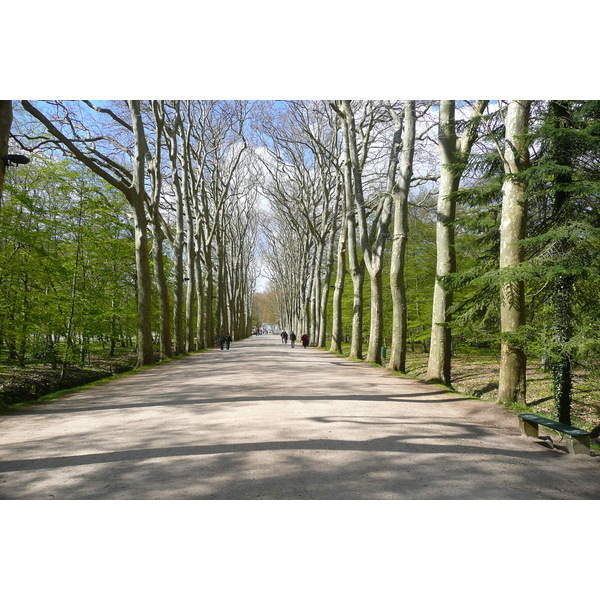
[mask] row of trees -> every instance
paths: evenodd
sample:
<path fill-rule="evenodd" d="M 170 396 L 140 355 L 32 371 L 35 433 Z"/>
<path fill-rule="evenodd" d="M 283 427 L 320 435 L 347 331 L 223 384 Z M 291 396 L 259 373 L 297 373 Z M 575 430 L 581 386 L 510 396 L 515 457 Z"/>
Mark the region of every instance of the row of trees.
<path fill-rule="evenodd" d="M 4 104 L 3 130 L 12 129 L 12 146 L 34 158 L 30 165 L 8 170 L 2 203 L 0 284 L 3 298 L 0 319 L 0 339 L 21 363 L 28 348 L 39 340 L 65 342 L 65 358 L 78 340 L 105 338 L 114 346 L 117 334 L 135 338 L 139 365 L 153 363 L 156 348 L 163 357 L 213 345 L 218 331 L 225 330 L 238 339 L 249 334 L 256 275 L 255 252 L 258 214 L 257 173 L 246 136 L 249 102 L 134 101 L 108 102 L 22 102 Z M 131 333 L 131 316 L 135 316 L 136 330 Z"/>
<path fill-rule="evenodd" d="M 471 341 L 497 342 L 501 348 L 498 401 L 525 403 L 527 356 L 538 356 L 553 370 L 557 413 L 561 421 L 569 423 L 573 361 L 588 359 L 596 347 L 600 313 L 597 294 L 600 215 L 598 197 L 600 174 L 599 102 L 591 101 L 477 101 L 425 102 L 288 102 L 271 112 L 264 127 L 267 175 L 263 193 L 272 201 L 272 226 L 266 235 L 267 259 L 285 326 L 308 332 L 316 344 L 325 348 L 328 326 L 331 330 L 331 350 L 340 351 L 343 334 L 342 297 L 349 282 L 353 290 L 350 356 L 362 358 L 364 340 L 368 342 L 366 360 L 382 364 L 381 342 L 391 338 L 389 369 L 404 371 L 408 336 L 430 339 L 427 378 L 450 384 L 454 328 Z M 426 241 L 435 226 L 435 262 L 424 269 L 430 273 L 420 291 L 415 289 L 419 255 L 427 258 Z M 423 289 L 433 289 L 428 303 L 431 332 L 425 336 L 411 306 Z M 392 310 L 384 316 L 382 299 L 390 292 Z M 327 309 L 331 288 L 333 292 L 329 319 Z M 368 311 L 368 329 L 362 322 Z"/>
<path fill-rule="evenodd" d="M 428 379 L 452 384 L 452 347 L 457 338 L 501 346 L 500 402 L 525 402 L 527 358 L 538 357 L 553 370 L 558 417 L 568 423 L 573 363 L 595 356 L 600 317 L 598 292 L 600 105 L 594 101 L 352 101 L 216 102 L 212 101 L 16 102 L 12 145 L 44 157 L 13 176 L 3 205 L 1 285 L 7 290 L 2 308 L 2 338 L 16 357 L 33 335 L 63 338 L 69 348 L 95 334 L 115 343 L 119 315 L 136 314 L 139 364 L 152 362 L 155 342 L 163 356 L 212 345 L 221 328 L 239 337 L 249 334 L 257 275 L 256 250 L 259 246 L 283 327 L 308 333 L 316 345 L 340 352 L 343 339 L 350 339 L 350 356 L 364 358 L 382 364 L 382 345 L 391 339 L 389 369 L 405 371 L 407 344 L 419 342 L 429 351 Z M 62 304 L 56 318 L 30 331 L 35 302 L 45 294 Z M 60 278 L 32 280 L 31 262 L 44 274 L 51 271 L 39 256 L 64 258 Z M 104 258 L 91 241 L 108 225 L 115 249 Z M 1 144 L 7 146 L 6 123 L 12 121 L 12 103 L 1 102 Z M 94 325 L 85 306 L 109 307 L 101 310 L 104 326 Z M 133 245 L 133 263 L 127 263 L 127 243 Z M 97 279 L 88 266 L 103 263 Z"/>

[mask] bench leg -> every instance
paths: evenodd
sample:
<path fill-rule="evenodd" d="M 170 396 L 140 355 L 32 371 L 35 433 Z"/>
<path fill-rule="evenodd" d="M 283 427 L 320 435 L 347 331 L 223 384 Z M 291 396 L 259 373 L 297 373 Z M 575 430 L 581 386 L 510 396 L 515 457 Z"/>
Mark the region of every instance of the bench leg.
<path fill-rule="evenodd" d="M 538 424 L 527 421 L 520 419 L 519 423 L 522 434 L 529 437 L 533 437 L 538 438 Z"/>
<path fill-rule="evenodd" d="M 566 436 L 567 447 L 569 454 L 582 455 L 590 455 L 590 441 L 589 436 L 578 436 L 576 437 Z"/>

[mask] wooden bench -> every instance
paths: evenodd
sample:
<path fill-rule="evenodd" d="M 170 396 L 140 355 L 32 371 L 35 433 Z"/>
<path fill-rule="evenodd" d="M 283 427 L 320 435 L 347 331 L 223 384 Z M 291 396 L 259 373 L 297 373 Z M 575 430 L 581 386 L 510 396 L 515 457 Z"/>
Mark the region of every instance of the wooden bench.
<path fill-rule="evenodd" d="M 533 414 L 518 414 L 521 432 L 528 437 L 538 437 L 538 425 L 560 432 L 566 439 L 568 452 L 572 454 L 590 454 L 590 434 L 586 431 L 572 427 L 550 419 Z"/>

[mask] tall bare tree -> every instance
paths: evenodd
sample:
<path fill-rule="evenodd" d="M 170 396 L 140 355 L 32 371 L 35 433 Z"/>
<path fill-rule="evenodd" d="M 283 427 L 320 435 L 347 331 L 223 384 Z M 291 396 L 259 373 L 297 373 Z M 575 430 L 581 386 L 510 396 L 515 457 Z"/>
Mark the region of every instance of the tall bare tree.
<path fill-rule="evenodd" d="M 185 210 L 184 187 L 179 159 L 179 128 L 182 120 L 179 101 L 175 101 L 172 112 L 165 109 L 166 103 L 162 102 L 165 134 L 164 138 L 168 149 L 172 186 L 175 198 L 175 224 L 172 241 L 174 260 L 174 278 L 173 321 L 175 354 L 183 354 L 186 350 L 186 340 L 184 324 L 185 312 L 184 254 L 185 242 Z"/>
<path fill-rule="evenodd" d="M 152 234 L 152 255 L 155 279 L 155 284 L 157 289 L 160 317 L 160 352 L 162 357 L 168 358 L 172 356 L 171 317 L 170 311 L 171 307 L 170 293 L 165 272 L 163 247 L 165 238 L 164 229 L 164 221 L 161 211 L 161 201 L 163 189 L 163 179 L 161 169 L 161 160 L 162 156 L 161 149 L 164 132 L 164 113 L 161 102 L 153 100 L 152 105 L 155 127 L 155 146 L 154 155 L 148 155 L 148 169 L 151 181 L 151 196 L 149 209 Z"/>
<path fill-rule="evenodd" d="M 344 170 L 346 177 L 351 176 L 351 185 L 347 182 L 345 187 L 349 206 L 353 215 L 349 222 L 348 234 L 350 237 L 355 217 L 358 225 L 360 245 L 364 262 L 370 276 L 371 296 L 371 317 L 367 361 L 381 363 L 381 349 L 383 338 L 383 289 L 382 284 L 383 262 L 383 253 L 391 219 L 392 193 L 398 161 L 401 121 L 396 121 L 390 147 L 385 189 L 376 195 L 379 199 L 374 209 L 374 213 L 369 224 L 363 178 L 363 171 L 370 140 L 371 133 L 379 119 L 376 111 L 368 105 L 367 110 L 372 111 L 366 131 L 361 132 L 361 155 L 359 148 L 354 112 L 350 101 L 344 100 L 338 102 L 343 124 L 343 135 L 346 151 L 346 159 L 349 163 Z M 360 268 L 356 261 L 356 255 L 351 251 L 351 271 L 356 273 L 355 295 L 360 285 Z M 349 250 L 352 243 L 349 238 Z M 353 346 L 355 335 L 353 331 Z"/>
<path fill-rule="evenodd" d="M 353 286 L 353 308 L 352 313 L 350 357 L 363 359 L 363 296 L 365 267 L 364 256 L 359 258 L 357 239 L 357 222 L 355 202 L 355 178 L 353 174 L 353 168 L 350 148 L 351 144 L 348 120 L 352 115 L 348 115 L 346 108 L 341 100 L 336 102 L 341 125 L 343 145 L 341 159 L 345 201 L 345 229 L 347 237 L 347 245 L 348 267 Z M 366 144 L 363 144 L 362 148 L 366 150 Z"/>
<path fill-rule="evenodd" d="M 437 207 L 436 234 L 437 261 L 432 312 L 432 323 L 431 342 L 428 365 L 427 378 L 450 385 L 451 379 L 451 318 L 450 311 L 453 299 L 453 294 L 446 284 L 445 278 L 456 271 L 455 230 L 456 200 L 454 194 L 459 188 L 462 175 L 466 167 L 469 154 L 477 138 L 478 124 L 489 101 L 479 100 L 474 106 L 470 119 L 461 136 L 457 138 L 455 117 L 456 105 L 454 100 L 440 100 L 438 137 L 440 158 L 440 178 Z"/>
<path fill-rule="evenodd" d="M 394 214 L 390 274 L 393 310 L 392 321 L 392 339 L 388 369 L 404 372 L 406 368 L 407 316 L 406 288 L 404 276 L 405 264 L 405 254 L 408 237 L 408 200 L 413 170 L 413 165 L 416 131 L 416 116 L 415 101 L 406 101 L 404 108 L 404 123 L 400 123 L 400 117 L 392 111 L 392 115 L 397 121 L 396 129 L 402 131 L 401 158 L 397 180 L 393 182 L 392 193 L 394 201 Z"/>
<path fill-rule="evenodd" d="M 151 315 L 151 280 L 148 238 L 148 221 L 145 209 L 146 198 L 145 185 L 145 160 L 148 152 L 139 101 L 128 101 L 129 123 L 109 108 L 95 109 L 104 114 L 109 115 L 113 123 L 123 131 L 129 133 L 133 139 L 132 164 L 129 169 L 106 154 L 97 143 L 104 138 L 90 135 L 86 128 L 73 117 L 64 103 L 58 102 L 51 103 L 59 113 L 55 119 L 51 119 L 29 101 L 21 101 L 23 108 L 44 125 L 57 144 L 114 187 L 123 193 L 133 211 L 135 236 L 137 287 L 138 365 L 151 364 L 154 360 Z M 54 123 L 63 123 L 64 130 Z"/>

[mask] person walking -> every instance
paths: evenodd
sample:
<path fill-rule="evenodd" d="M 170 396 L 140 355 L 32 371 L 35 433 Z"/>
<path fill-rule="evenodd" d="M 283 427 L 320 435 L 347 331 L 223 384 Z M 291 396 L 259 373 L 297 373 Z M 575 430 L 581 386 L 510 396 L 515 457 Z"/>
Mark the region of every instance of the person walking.
<path fill-rule="evenodd" d="M 226 337 L 225 341 L 226 345 L 226 349 L 228 350 L 230 349 L 230 345 L 232 341 L 232 337 L 228 334 Z"/>
<path fill-rule="evenodd" d="M 221 332 L 218 339 L 219 345 L 221 350 L 223 350 L 227 338 L 226 337 L 222 331 Z"/>
<path fill-rule="evenodd" d="M 282 344 L 283 343 L 285 343 L 285 341 L 287 338 L 287 334 L 285 330 L 283 330 L 280 335 L 281 335 Z"/>
<path fill-rule="evenodd" d="M 284 331 L 282 335 L 283 340 L 286 345 L 288 341 L 288 336 L 287 332 Z"/>
<path fill-rule="evenodd" d="M 294 348 L 295 346 L 296 336 L 294 332 L 292 331 L 289 336 L 291 347 Z"/>
<path fill-rule="evenodd" d="M 301 339 L 303 347 L 304 348 L 306 348 L 308 346 L 309 342 L 309 338 L 307 334 L 306 333 L 301 336 Z"/>

